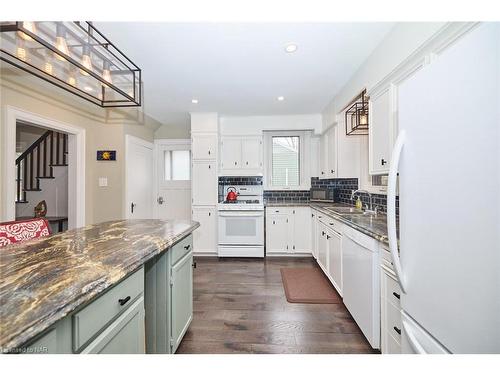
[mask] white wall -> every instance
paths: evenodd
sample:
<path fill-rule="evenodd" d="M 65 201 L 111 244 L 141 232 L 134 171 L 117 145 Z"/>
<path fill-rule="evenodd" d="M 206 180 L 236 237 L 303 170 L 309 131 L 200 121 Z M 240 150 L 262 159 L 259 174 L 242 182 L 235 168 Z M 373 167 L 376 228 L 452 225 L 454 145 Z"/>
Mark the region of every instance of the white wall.
<path fill-rule="evenodd" d="M 300 114 L 302 115 L 264 116 L 227 116 L 221 115 L 219 120 L 220 132 L 221 135 L 261 135 L 264 130 L 272 131 L 287 130 L 312 130 L 317 134 L 321 132 L 322 122 L 321 114 Z"/>

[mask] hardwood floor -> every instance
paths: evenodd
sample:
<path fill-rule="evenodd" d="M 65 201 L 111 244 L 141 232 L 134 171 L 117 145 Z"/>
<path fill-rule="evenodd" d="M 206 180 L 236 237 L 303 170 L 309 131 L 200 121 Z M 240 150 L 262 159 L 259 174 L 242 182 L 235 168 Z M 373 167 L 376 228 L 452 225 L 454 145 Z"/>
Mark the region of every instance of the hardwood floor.
<path fill-rule="evenodd" d="M 178 353 L 370 353 L 374 352 L 343 304 L 305 304 L 287 303 L 281 279 L 280 267 L 318 267 L 312 258 L 268 258 L 264 260 L 225 258 L 196 258 L 197 266 L 194 270 L 194 318 L 177 352 Z"/>

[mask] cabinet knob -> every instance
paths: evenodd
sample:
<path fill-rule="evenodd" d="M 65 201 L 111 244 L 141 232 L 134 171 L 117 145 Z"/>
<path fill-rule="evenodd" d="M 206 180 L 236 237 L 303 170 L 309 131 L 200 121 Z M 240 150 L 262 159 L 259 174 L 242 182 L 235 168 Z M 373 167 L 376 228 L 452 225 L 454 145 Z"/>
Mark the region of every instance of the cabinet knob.
<path fill-rule="evenodd" d="M 322 236 L 326 235 L 325 234 L 325 233 L 326 232 L 322 231 Z"/>
<path fill-rule="evenodd" d="M 211 151 L 209 149 L 208 151 L 208 155 L 211 155 Z"/>
<path fill-rule="evenodd" d="M 193 262 L 192 267 L 195 268 L 197 267 L 197 263 L 195 262 Z"/>
<path fill-rule="evenodd" d="M 400 336 L 401 334 L 401 329 L 400 329 L 395 326 L 393 328 Z"/>
<path fill-rule="evenodd" d="M 326 236 L 328 240 L 329 239 L 332 237 L 328 235 Z"/>
<path fill-rule="evenodd" d="M 189 250 L 190 249 L 190 245 L 189 244 L 185 246 L 184 247 L 185 250 Z"/>
<path fill-rule="evenodd" d="M 209 163 L 208 168 L 211 169 L 211 165 Z"/>
<path fill-rule="evenodd" d="M 249 165 L 249 162 L 247 160 L 246 165 Z"/>
<path fill-rule="evenodd" d="M 400 299 L 400 294 L 399 294 L 395 292 L 391 293 L 398 299 Z"/>
<path fill-rule="evenodd" d="M 127 298 L 119 299 L 118 301 L 121 306 L 125 305 L 131 298 L 130 296 L 125 297 Z"/>
<path fill-rule="evenodd" d="M 237 162 L 234 162 L 235 165 L 237 165 Z"/>
<path fill-rule="evenodd" d="M 386 160 L 382 158 L 381 161 L 381 165 L 383 165 L 387 164 L 387 161 Z"/>

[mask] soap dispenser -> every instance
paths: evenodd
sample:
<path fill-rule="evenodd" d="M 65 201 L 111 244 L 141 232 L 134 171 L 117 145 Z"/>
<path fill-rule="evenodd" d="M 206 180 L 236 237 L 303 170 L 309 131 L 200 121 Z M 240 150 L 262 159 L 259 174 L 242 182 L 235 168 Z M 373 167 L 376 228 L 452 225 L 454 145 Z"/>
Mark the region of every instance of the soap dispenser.
<path fill-rule="evenodd" d="M 361 201 L 359 196 L 358 195 L 355 203 L 356 210 L 357 209 L 361 210 L 362 208 L 362 201 Z"/>

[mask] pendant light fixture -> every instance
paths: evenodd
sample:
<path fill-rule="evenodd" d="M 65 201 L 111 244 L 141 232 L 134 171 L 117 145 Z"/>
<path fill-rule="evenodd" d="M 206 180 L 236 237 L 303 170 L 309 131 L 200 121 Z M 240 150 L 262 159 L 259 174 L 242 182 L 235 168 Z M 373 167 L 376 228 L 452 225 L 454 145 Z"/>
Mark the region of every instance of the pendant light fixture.
<path fill-rule="evenodd" d="M 0 59 L 12 65 L 53 84 L 67 91 L 102 107 L 122 107 L 141 106 L 142 98 L 142 89 L 141 70 L 110 41 L 89 22 L 19 21 L 15 22 L 0 22 Z"/>
<path fill-rule="evenodd" d="M 345 117 L 346 135 L 367 135 L 369 127 L 369 105 L 368 98 L 365 96 L 366 90 L 363 90 L 347 107 L 345 113 Z"/>

